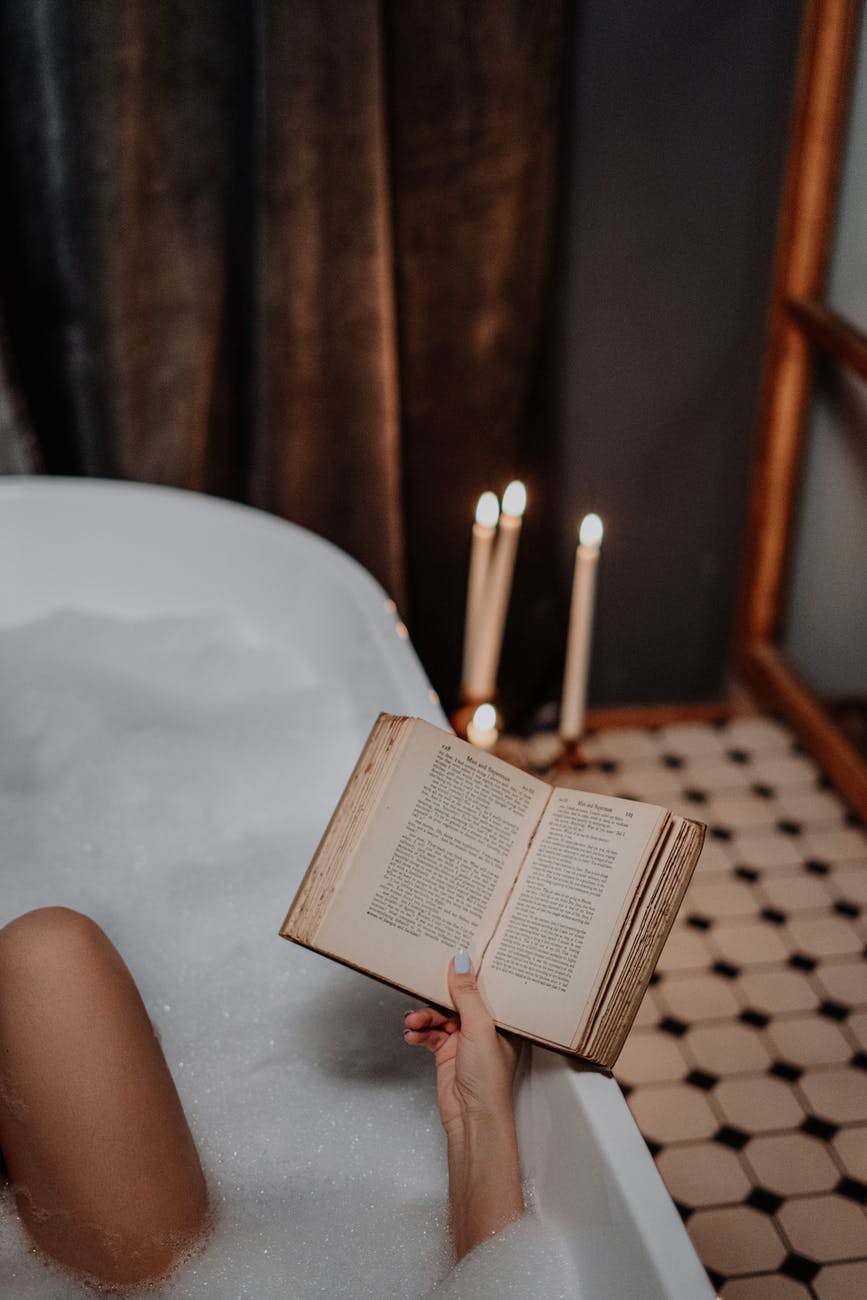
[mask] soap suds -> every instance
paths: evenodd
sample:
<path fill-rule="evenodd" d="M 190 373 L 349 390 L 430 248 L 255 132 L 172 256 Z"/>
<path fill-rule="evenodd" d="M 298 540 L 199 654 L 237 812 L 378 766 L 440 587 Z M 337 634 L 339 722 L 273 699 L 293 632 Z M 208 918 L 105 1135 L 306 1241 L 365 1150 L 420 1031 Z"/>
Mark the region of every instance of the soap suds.
<path fill-rule="evenodd" d="M 280 924 L 376 712 L 359 704 L 366 692 L 299 670 L 223 618 L 161 619 L 138 623 L 59 613 L 21 627 L 0 630 L 0 900 L 0 925 L 31 908 L 56 903 L 91 915 L 115 942 L 137 981 L 178 1087 L 206 1171 L 216 1224 L 205 1247 L 151 1294 L 171 1300 L 255 1300 L 280 1295 L 308 1298 L 419 1297 L 428 1294 L 447 1272 L 445 1157 L 428 1054 L 406 1050 L 401 1031 L 406 998 L 278 938 Z M 0 1293 L 22 1300 L 44 1300 L 48 1272 L 56 1300 L 93 1296 L 93 1288 L 53 1270 L 28 1248 L 8 1187 L 0 1196 Z"/>

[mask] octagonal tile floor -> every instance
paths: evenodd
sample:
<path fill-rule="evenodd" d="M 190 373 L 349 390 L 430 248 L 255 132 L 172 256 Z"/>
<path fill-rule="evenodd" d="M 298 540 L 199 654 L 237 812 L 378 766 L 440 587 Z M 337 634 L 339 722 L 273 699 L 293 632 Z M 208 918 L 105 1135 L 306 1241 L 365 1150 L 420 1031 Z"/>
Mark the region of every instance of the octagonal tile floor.
<path fill-rule="evenodd" d="M 597 733 L 587 746 L 588 769 L 549 777 L 579 786 L 599 775 L 609 792 L 666 804 L 709 824 L 706 848 L 615 1072 L 696 1248 L 723 1300 L 866 1300 L 867 1286 L 867 832 L 785 727 L 771 718 L 749 717 L 718 725 L 687 723 L 654 730 Z"/>

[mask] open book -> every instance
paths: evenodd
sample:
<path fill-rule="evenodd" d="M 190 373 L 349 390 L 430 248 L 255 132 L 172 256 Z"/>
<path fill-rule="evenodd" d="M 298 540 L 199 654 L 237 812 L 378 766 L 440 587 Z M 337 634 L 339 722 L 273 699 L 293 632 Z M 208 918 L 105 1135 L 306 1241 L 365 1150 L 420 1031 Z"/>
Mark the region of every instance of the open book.
<path fill-rule="evenodd" d="M 704 838 L 704 825 L 647 804 L 552 786 L 419 719 L 379 715 L 281 929 L 281 935 L 440 1006 L 453 1009 L 447 990 L 448 959 L 460 945 L 469 949 L 486 1000 L 499 1026 L 610 1069 L 619 1054 L 697 861 Z"/>

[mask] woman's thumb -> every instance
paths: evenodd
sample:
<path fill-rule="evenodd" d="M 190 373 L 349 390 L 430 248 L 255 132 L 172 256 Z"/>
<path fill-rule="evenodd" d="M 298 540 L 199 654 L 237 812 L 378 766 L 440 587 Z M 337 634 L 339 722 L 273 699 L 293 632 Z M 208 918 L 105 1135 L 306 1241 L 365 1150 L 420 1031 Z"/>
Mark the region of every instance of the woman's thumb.
<path fill-rule="evenodd" d="M 448 978 L 449 993 L 461 1018 L 462 1028 L 471 1028 L 475 1025 L 487 1024 L 491 1023 L 491 1017 L 478 988 L 476 977 L 468 952 L 465 948 L 459 948 L 449 967 Z"/>

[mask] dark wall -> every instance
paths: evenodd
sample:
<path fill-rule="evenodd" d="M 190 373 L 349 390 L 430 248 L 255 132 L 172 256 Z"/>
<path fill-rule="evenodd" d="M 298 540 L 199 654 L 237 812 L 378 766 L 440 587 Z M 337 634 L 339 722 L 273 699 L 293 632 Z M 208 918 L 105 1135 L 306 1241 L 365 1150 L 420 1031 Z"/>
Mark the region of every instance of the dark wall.
<path fill-rule="evenodd" d="M 592 508 L 605 520 L 590 701 L 597 704 L 719 698 L 730 648 L 743 543 L 766 311 L 801 8 L 790 0 L 704 5 L 691 0 L 633 0 L 628 4 L 581 0 L 575 16 L 569 194 L 564 224 L 564 311 L 558 347 L 561 564 L 569 567 L 576 520 Z"/>

